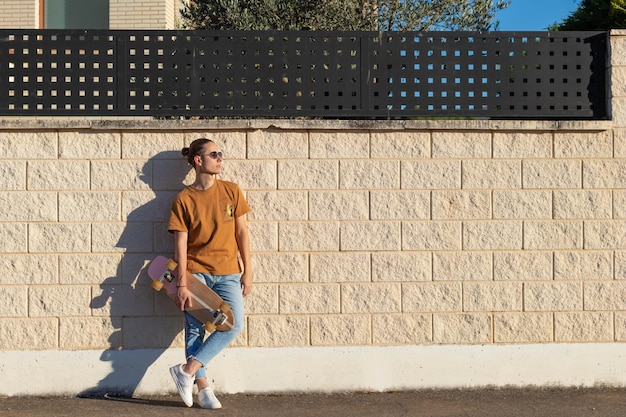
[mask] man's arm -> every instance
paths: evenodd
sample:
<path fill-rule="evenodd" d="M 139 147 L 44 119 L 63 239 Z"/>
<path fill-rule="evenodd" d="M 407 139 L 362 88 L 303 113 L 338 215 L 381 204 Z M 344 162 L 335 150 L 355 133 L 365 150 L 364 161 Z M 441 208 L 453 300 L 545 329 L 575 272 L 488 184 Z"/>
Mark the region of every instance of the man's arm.
<path fill-rule="evenodd" d="M 185 310 L 185 308 L 192 306 L 192 298 L 190 293 L 187 288 L 187 248 L 188 232 L 174 231 L 175 256 L 175 260 L 177 263 L 177 267 L 173 272 L 177 278 L 176 283 L 177 289 L 178 287 L 175 303 L 181 310 Z"/>
<path fill-rule="evenodd" d="M 252 286 L 252 268 L 250 252 L 250 243 L 247 223 L 245 214 L 235 218 L 235 235 L 239 251 L 243 265 L 243 272 L 240 278 L 243 296 L 247 296 L 251 292 Z"/>

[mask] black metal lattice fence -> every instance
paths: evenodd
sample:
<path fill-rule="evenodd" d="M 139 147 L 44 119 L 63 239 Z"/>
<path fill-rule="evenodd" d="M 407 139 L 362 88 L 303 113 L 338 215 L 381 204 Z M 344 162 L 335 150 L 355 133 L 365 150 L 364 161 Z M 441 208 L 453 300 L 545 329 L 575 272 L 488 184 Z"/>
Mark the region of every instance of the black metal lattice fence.
<path fill-rule="evenodd" d="M 607 117 L 606 65 L 608 36 L 606 32 L 496 32 L 484 33 L 462 32 L 274 32 L 218 31 L 0 30 L 0 115 L 164 116 L 381 118 L 446 117 L 474 117 L 544 119 L 601 119 Z"/>

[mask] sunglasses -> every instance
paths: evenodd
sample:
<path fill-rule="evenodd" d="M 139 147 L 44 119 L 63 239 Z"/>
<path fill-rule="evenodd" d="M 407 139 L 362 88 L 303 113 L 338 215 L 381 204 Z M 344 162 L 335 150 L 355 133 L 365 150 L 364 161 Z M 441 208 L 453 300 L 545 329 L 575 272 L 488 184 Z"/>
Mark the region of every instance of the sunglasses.
<path fill-rule="evenodd" d="M 218 159 L 218 158 L 222 159 L 223 157 L 223 153 L 220 151 L 213 151 L 209 153 L 202 155 L 197 155 L 202 157 L 204 156 L 208 156 L 212 159 Z"/>

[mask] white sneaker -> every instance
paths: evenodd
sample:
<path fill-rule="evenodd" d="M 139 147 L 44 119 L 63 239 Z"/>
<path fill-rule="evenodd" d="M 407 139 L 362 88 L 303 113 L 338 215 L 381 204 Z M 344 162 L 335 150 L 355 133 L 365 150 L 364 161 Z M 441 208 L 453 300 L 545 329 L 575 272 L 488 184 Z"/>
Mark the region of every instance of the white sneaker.
<path fill-rule="evenodd" d="M 207 409 L 218 409 L 222 408 L 222 404 L 220 402 L 216 397 L 213 391 L 210 387 L 206 387 L 198 392 L 198 402 L 201 407 Z"/>
<path fill-rule="evenodd" d="M 184 372 L 182 368 L 183 365 L 177 365 L 170 368 L 170 372 L 183 401 L 187 407 L 191 407 L 193 404 L 193 393 L 194 377 Z"/>

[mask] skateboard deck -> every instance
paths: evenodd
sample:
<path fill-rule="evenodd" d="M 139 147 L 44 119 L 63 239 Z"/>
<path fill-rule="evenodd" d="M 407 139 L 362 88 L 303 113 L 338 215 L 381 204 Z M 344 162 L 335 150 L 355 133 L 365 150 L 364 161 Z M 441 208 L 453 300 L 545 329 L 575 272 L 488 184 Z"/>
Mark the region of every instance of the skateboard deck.
<path fill-rule="evenodd" d="M 216 293 L 192 274 L 187 273 L 187 289 L 192 293 L 192 307 L 188 307 L 185 311 L 189 313 L 194 317 L 204 324 L 205 329 L 210 332 L 215 330 L 220 331 L 228 331 L 232 329 L 235 323 L 233 314 L 228 303 L 226 302 Z M 175 278 L 172 271 L 177 267 L 176 262 L 163 256 L 157 256 L 150 264 L 148 270 L 148 274 L 153 281 L 151 287 L 158 291 L 162 289 L 173 302 L 177 293 Z"/>

